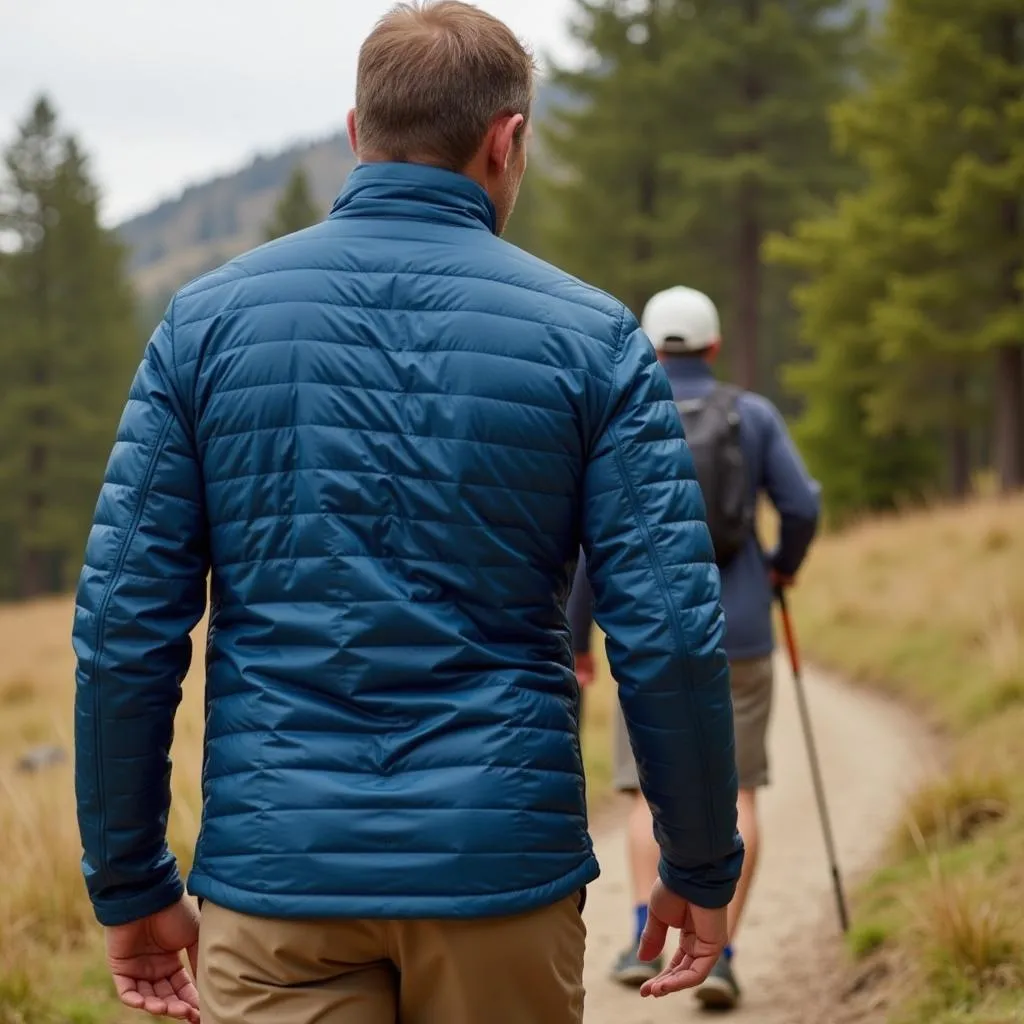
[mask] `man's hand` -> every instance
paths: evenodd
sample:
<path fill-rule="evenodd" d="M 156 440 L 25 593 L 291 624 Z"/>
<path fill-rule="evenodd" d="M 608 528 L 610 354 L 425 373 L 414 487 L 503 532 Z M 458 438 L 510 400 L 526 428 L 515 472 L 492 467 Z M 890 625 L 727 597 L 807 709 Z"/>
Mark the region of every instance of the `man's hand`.
<path fill-rule="evenodd" d="M 595 675 L 595 671 L 593 655 L 588 652 L 578 652 L 575 656 L 575 672 L 579 684 L 581 688 L 589 685 L 594 681 Z"/>
<path fill-rule="evenodd" d="M 791 587 L 794 583 L 794 577 L 785 575 L 774 569 L 770 569 L 769 574 L 770 582 L 773 592 L 776 592 Z"/>
<path fill-rule="evenodd" d="M 679 928 L 680 932 L 679 947 L 666 968 L 655 978 L 645 983 L 640 989 L 640 995 L 660 997 L 703 983 L 728 941 L 726 908 L 712 909 L 701 908 L 673 893 L 659 879 L 652 890 L 647 921 L 639 947 L 639 959 L 648 963 L 663 951 L 669 927 Z"/>
<path fill-rule="evenodd" d="M 200 913 L 190 899 L 183 897 L 178 903 L 152 916 L 124 925 L 106 928 L 106 939 L 108 963 L 121 1002 L 130 1008 L 142 1010 L 155 1016 L 166 1016 L 198 1024 L 200 1020 L 198 992 L 183 965 L 182 953 L 187 954 L 193 975 L 197 972 Z"/>

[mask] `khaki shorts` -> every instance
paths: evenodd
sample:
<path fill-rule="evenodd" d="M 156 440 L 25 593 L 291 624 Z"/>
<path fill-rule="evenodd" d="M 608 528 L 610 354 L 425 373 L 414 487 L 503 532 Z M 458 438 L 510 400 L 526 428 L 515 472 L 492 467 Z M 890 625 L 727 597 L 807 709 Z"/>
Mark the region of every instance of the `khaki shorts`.
<path fill-rule="evenodd" d="M 730 662 L 738 777 L 739 789 L 756 789 L 769 784 L 769 770 L 767 749 L 767 733 L 773 698 L 773 659 L 769 657 Z M 617 706 L 616 723 L 614 731 L 613 780 L 616 789 L 620 791 L 634 791 L 639 789 L 637 772 L 621 708 Z"/>

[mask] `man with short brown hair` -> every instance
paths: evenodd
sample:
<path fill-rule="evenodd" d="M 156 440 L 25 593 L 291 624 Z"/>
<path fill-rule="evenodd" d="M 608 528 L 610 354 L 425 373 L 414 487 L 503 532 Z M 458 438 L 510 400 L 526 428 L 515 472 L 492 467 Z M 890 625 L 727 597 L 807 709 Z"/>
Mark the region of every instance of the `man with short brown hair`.
<path fill-rule="evenodd" d="M 533 71 L 530 56 L 501 22 L 464 3 L 400 4 L 363 44 L 350 138 L 360 160 L 326 221 L 240 257 L 179 291 L 148 347 L 130 395 L 99 502 L 76 603 L 76 777 L 86 877 L 121 998 L 128 1006 L 196 1021 L 201 996 L 203 1024 L 581 1024 L 583 1009 L 583 891 L 599 872 L 588 833 L 575 675 L 565 605 L 581 544 L 663 856 L 644 949 L 656 956 L 671 925 L 683 935 L 672 965 L 644 991 L 658 996 L 700 983 L 725 942 L 725 914 L 743 859 L 736 826 L 732 719 L 717 572 L 692 465 L 653 347 L 622 304 L 500 240 L 525 169 Z M 188 888 L 203 900 L 201 929 L 166 843 L 170 740 L 193 631 L 205 608 L 210 577 L 203 819 Z M 185 949 L 199 962 L 198 994 L 180 962 Z"/>

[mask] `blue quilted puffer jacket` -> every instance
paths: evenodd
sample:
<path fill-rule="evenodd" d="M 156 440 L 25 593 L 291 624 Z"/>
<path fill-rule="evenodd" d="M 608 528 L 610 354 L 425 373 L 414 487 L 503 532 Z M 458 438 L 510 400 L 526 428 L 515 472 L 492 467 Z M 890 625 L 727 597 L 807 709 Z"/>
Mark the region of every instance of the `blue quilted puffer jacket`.
<path fill-rule="evenodd" d="M 648 341 L 621 304 L 496 238 L 494 209 L 484 190 L 463 176 L 421 166 L 382 163 L 356 168 L 327 221 L 248 253 L 179 292 L 147 348 L 126 408 L 100 497 L 77 597 L 76 783 L 86 879 L 100 921 L 112 924 L 151 914 L 178 898 L 183 888 L 166 842 L 172 722 L 191 655 L 189 636 L 209 603 L 203 817 L 189 890 L 238 912 L 277 917 L 474 917 L 519 912 L 554 902 L 593 880 L 599 872 L 588 835 L 578 728 L 578 698 L 565 605 L 580 545 L 586 550 L 595 599 L 663 851 L 662 874 L 671 887 L 705 905 L 724 905 L 731 897 L 743 853 L 736 832 L 732 717 L 717 576 L 700 496 L 666 379 Z"/>

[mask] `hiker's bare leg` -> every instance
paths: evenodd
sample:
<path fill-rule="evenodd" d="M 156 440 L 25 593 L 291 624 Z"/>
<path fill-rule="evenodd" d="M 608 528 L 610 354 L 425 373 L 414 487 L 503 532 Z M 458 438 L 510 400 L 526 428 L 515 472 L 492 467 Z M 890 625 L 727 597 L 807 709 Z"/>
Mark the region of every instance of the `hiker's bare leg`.
<path fill-rule="evenodd" d="M 756 871 L 759 854 L 759 830 L 756 805 L 756 789 L 740 789 L 738 796 L 738 829 L 745 845 L 745 853 L 742 871 L 733 900 L 729 905 L 728 914 L 730 943 L 735 942 L 737 932 Z"/>

